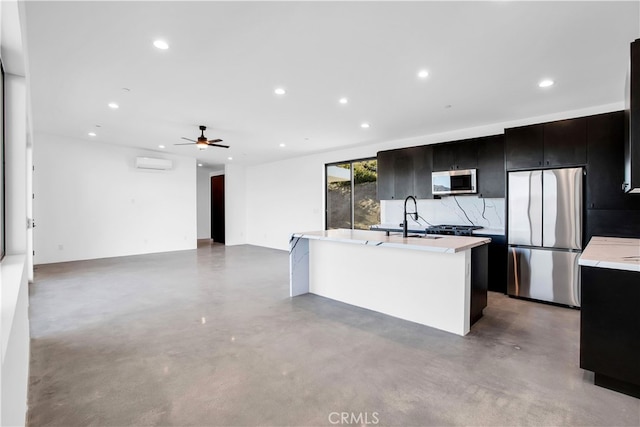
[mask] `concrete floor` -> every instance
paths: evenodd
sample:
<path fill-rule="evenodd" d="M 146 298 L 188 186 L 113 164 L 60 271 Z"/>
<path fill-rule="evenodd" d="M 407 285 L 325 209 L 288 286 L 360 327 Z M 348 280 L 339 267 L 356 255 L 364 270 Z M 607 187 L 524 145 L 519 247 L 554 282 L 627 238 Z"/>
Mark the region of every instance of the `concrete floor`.
<path fill-rule="evenodd" d="M 315 296 L 288 297 L 288 253 L 251 246 L 226 247 L 217 245 L 189 251 L 46 265 L 37 267 L 35 284 L 30 287 L 31 351 L 28 425 L 92 426 L 167 425 L 328 425 L 345 423 L 376 425 L 575 425 L 640 426 L 640 400 L 592 385 L 593 375 L 579 368 L 579 311 L 512 299 L 492 293 L 484 316 L 465 338 Z"/>

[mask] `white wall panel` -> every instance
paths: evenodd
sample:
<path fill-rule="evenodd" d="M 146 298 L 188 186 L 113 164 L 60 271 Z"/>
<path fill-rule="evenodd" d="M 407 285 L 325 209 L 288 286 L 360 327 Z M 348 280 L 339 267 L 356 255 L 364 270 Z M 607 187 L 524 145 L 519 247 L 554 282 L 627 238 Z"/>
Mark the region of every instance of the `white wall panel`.
<path fill-rule="evenodd" d="M 151 154 L 142 150 L 84 141 L 63 139 L 52 135 L 36 134 L 37 149 L 34 153 L 34 215 L 37 227 L 34 231 L 35 264 L 191 249 L 196 247 L 197 214 L 196 209 L 196 168 L 195 159 L 179 156 L 161 155 L 173 161 L 174 169 L 165 171 L 141 170 L 134 167 L 135 157 Z"/>

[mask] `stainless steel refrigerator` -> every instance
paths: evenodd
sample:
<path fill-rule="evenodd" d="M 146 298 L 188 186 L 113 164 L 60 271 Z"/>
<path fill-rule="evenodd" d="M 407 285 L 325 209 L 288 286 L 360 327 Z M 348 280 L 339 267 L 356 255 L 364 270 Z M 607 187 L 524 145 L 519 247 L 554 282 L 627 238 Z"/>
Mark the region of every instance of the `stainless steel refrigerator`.
<path fill-rule="evenodd" d="M 521 297 L 579 307 L 580 303 L 580 271 L 578 265 L 578 259 L 582 251 L 583 185 L 583 168 L 578 168 L 557 169 L 510 172 L 508 178 L 508 294 Z"/>

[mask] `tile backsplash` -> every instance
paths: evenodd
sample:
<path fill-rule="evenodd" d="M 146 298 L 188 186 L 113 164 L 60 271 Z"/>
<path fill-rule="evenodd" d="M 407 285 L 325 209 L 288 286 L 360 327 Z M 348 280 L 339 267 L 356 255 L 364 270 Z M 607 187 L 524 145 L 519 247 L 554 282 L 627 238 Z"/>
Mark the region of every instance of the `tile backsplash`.
<path fill-rule="evenodd" d="M 480 198 L 476 196 L 447 196 L 440 199 L 426 199 L 417 201 L 418 213 L 421 217 L 418 222 L 420 226 L 443 224 L 464 225 L 478 225 L 485 228 L 500 229 L 505 229 L 505 198 Z M 381 205 L 381 223 L 398 225 L 403 221 L 404 200 L 382 200 Z M 413 212 L 413 203 L 409 202 L 407 210 Z M 409 226 L 417 226 L 416 221 L 409 220 Z"/>

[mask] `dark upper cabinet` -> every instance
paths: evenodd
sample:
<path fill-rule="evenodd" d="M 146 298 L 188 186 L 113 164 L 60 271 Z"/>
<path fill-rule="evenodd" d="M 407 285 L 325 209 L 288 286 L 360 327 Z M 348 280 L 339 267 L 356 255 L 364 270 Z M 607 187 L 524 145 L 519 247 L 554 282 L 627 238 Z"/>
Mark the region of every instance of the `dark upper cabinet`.
<path fill-rule="evenodd" d="M 446 143 L 442 144 L 438 144 L 434 146 L 433 159 L 433 171 L 442 171 L 451 170 L 455 163 L 455 150 L 454 143 Z"/>
<path fill-rule="evenodd" d="M 520 169 L 530 169 L 542 167 L 559 167 L 585 165 L 587 158 L 587 118 L 579 118 L 507 129 L 505 131 L 505 143 L 506 165 L 507 170 Z"/>
<path fill-rule="evenodd" d="M 441 171 L 461 169 L 472 169 L 477 167 L 477 148 L 476 139 L 434 145 L 433 156 L 433 171 Z"/>
<path fill-rule="evenodd" d="M 414 196 L 419 199 L 433 199 L 431 174 L 432 170 L 433 146 L 428 146 L 421 146 L 412 148 L 409 150 L 413 150 L 414 168 Z"/>
<path fill-rule="evenodd" d="M 544 141 L 543 145 L 544 159 L 544 166 L 554 167 L 563 166 L 584 165 L 587 160 L 587 118 L 574 119 L 557 121 L 544 124 Z"/>
<path fill-rule="evenodd" d="M 432 155 L 432 146 L 420 146 L 394 150 L 382 151 L 377 153 L 377 178 L 378 200 L 386 200 L 403 199 L 410 195 L 423 199 L 432 198 L 431 179 Z"/>
<path fill-rule="evenodd" d="M 456 143 L 455 156 L 455 169 L 472 169 L 477 168 L 477 139 L 472 139 Z"/>
<path fill-rule="evenodd" d="M 505 182 L 504 135 L 497 135 L 477 139 L 477 165 L 478 193 L 480 197 L 487 198 L 505 198 Z"/>
<path fill-rule="evenodd" d="M 505 149 L 506 167 L 508 170 L 515 169 L 537 168 L 543 166 L 544 128 L 542 124 L 505 129 Z"/>
<path fill-rule="evenodd" d="M 394 171 L 395 175 L 394 186 L 394 199 L 403 199 L 410 195 L 413 195 L 414 191 L 413 184 L 414 186 L 414 173 L 412 153 L 410 149 L 404 149 L 400 150 L 396 150 L 394 157 Z"/>
<path fill-rule="evenodd" d="M 379 200 L 389 200 L 393 199 L 394 193 L 394 185 L 395 177 L 394 164 L 395 150 L 391 150 L 387 151 L 381 151 L 377 153 L 377 195 Z"/>
<path fill-rule="evenodd" d="M 586 196 L 587 208 L 592 209 L 617 210 L 640 210 L 640 199 L 637 195 L 624 193 L 622 186 L 624 179 L 624 125 L 624 111 L 610 113 L 587 117 L 587 174 L 586 183 L 587 187 Z"/>

